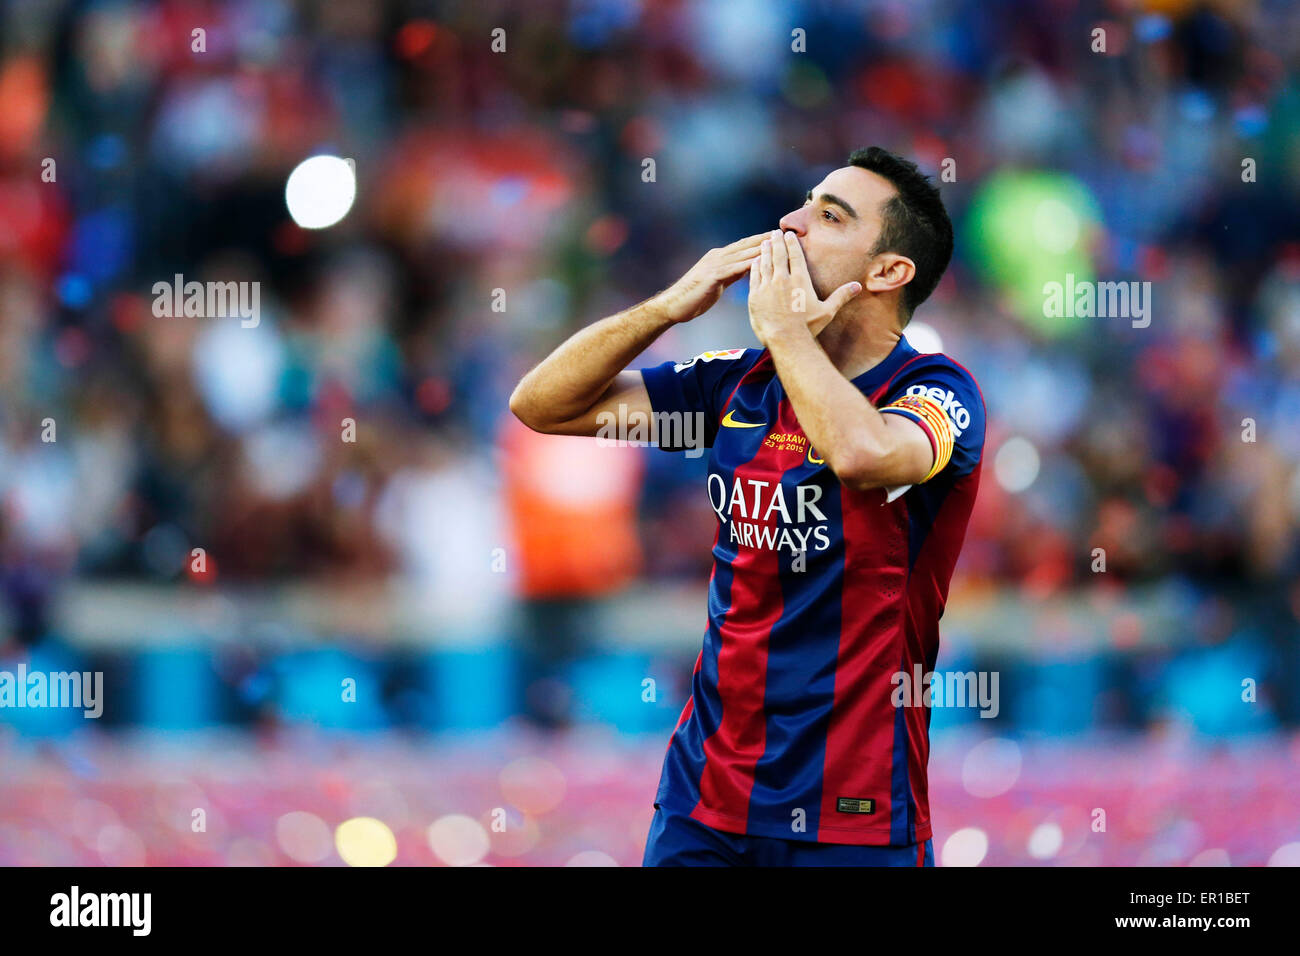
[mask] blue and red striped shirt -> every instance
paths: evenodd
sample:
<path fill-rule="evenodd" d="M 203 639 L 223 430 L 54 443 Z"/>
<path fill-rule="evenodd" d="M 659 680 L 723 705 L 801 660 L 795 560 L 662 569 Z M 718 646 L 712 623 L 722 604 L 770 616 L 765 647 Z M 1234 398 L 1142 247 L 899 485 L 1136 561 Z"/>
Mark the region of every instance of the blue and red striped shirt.
<path fill-rule="evenodd" d="M 902 339 L 884 360 L 852 381 L 877 408 L 910 417 L 926 431 L 943 465 L 925 482 L 905 489 L 857 491 L 841 484 L 805 437 L 766 350 L 734 349 L 640 370 L 660 427 L 660 447 L 679 451 L 663 421 L 674 416 L 698 416 L 710 454 L 706 489 L 718 520 L 708 598 L 708 624 L 688 700 L 668 746 L 656 802 L 723 831 L 810 841 L 866 845 L 905 845 L 931 838 L 927 790 L 929 708 L 893 705 L 896 673 L 933 672 L 938 652 L 938 623 L 978 486 L 984 435 L 984 406 L 977 384 L 966 370 L 942 354 L 920 354 Z"/>

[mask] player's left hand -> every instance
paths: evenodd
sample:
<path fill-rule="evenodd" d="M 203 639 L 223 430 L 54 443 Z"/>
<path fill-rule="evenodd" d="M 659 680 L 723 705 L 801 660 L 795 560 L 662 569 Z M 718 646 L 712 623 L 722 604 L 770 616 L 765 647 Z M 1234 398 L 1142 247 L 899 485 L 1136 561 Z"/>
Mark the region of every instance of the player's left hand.
<path fill-rule="evenodd" d="M 857 282 L 850 282 L 838 288 L 824 301 L 818 299 L 796 233 L 775 230 L 762 243 L 760 256 L 750 266 L 748 309 L 751 325 L 760 342 L 767 347 L 772 336 L 804 324 L 815 337 L 844 305 L 861 291 L 862 285 Z"/>

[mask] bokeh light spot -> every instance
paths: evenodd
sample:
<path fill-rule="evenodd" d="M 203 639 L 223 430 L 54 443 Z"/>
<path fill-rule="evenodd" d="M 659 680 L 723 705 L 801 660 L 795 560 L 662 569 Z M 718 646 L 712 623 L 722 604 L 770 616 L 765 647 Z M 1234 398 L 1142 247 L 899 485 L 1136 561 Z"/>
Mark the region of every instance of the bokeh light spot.
<path fill-rule="evenodd" d="M 1019 778 L 1022 761 L 1020 747 L 1013 741 L 1002 738 L 992 738 L 975 745 L 966 756 L 962 769 L 962 782 L 967 792 L 973 796 L 987 798 L 998 796 L 1010 790 Z"/>
<path fill-rule="evenodd" d="M 396 858 L 397 850 L 396 839 L 387 825 L 377 819 L 368 817 L 357 817 L 340 824 L 335 833 L 335 846 L 341 858 L 350 866 L 387 866 Z"/>
<path fill-rule="evenodd" d="M 955 832 L 944 842 L 940 856 L 941 865 L 946 867 L 977 866 L 981 863 L 987 854 L 989 844 L 987 836 L 983 830 L 974 827 L 961 829 Z"/>
<path fill-rule="evenodd" d="M 282 815 L 276 822 L 276 839 L 280 848 L 290 859 L 300 863 L 318 863 L 328 857 L 333 850 L 334 844 L 329 827 L 322 819 L 311 813 L 303 811 L 294 811 Z"/>
<path fill-rule="evenodd" d="M 480 863 L 490 850 L 490 839 L 482 825 L 472 817 L 460 814 L 450 814 L 440 818 L 428 827 L 427 838 L 433 853 L 443 862 L 450 866 L 466 866 Z"/>
<path fill-rule="evenodd" d="M 292 171 L 286 184 L 285 199 L 290 214 L 296 224 L 305 229 L 322 229 L 336 224 L 349 212 L 356 197 L 356 181 L 353 166 L 337 156 L 319 155 L 305 160 Z"/>

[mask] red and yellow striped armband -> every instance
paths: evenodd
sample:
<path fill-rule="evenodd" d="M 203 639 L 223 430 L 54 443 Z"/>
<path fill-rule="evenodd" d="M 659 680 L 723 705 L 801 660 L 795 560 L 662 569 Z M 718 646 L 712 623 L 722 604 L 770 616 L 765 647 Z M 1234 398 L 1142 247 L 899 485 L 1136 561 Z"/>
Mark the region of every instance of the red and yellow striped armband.
<path fill-rule="evenodd" d="M 954 436 L 952 423 L 939 403 L 925 394 L 906 396 L 880 409 L 880 413 L 890 413 L 903 415 L 917 422 L 929 437 L 934 454 L 934 464 L 921 482 L 928 481 L 942 470 L 950 461 L 954 445 Z"/>

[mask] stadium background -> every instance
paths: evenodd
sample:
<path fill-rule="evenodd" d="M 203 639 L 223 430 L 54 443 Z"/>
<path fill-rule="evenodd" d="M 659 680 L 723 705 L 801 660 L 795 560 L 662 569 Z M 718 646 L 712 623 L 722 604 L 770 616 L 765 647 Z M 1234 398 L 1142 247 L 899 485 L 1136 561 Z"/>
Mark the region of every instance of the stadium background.
<path fill-rule="evenodd" d="M 650 2 L 54 2 L 2 0 L 0 55 L 0 669 L 102 670 L 106 710 L 98 722 L 65 710 L 0 710 L 0 864 L 638 864 L 661 760 L 700 643 L 713 516 L 701 491 L 702 459 L 532 435 L 508 418 L 505 400 L 518 377 L 570 330 L 657 292 L 710 247 L 770 227 L 854 147 L 879 143 L 957 176 L 943 187 L 959 240 L 953 266 L 908 333 L 959 358 L 982 383 L 990 419 L 982 489 L 944 619 L 940 669 L 997 671 L 1000 714 L 936 708 L 931 773 L 937 854 L 943 864 L 1300 864 L 1300 584 L 1300 100 L 1296 88 L 1300 8 L 1287 2 Z M 290 221 L 283 196 L 289 171 L 318 152 L 354 160 L 358 201 L 338 226 L 309 232 Z M 1044 319 L 1042 283 L 1077 277 L 1153 283 L 1150 327 L 1121 318 Z M 261 282 L 261 320 L 154 317 L 152 285 L 184 278 Z M 643 364 L 752 343 L 741 282 L 711 314 L 662 338 Z"/>

